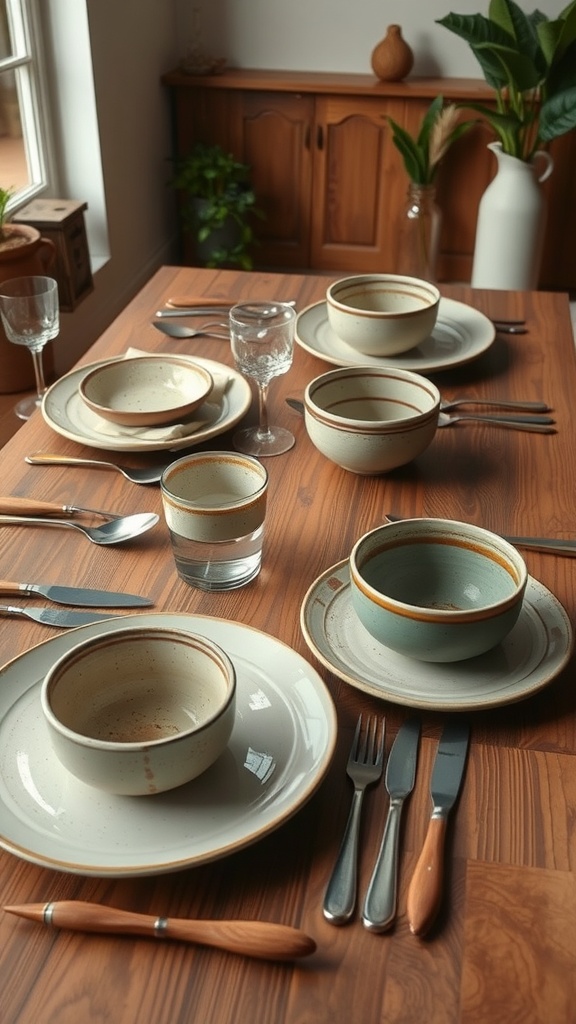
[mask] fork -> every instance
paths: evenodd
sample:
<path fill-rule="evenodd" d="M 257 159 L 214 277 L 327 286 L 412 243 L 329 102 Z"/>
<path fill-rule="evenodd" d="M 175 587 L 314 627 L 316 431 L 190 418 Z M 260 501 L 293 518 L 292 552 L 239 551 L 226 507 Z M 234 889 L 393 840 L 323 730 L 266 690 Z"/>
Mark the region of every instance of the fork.
<path fill-rule="evenodd" d="M 385 731 L 385 720 L 381 719 L 381 735 L 377 743 L 378 721 L 377 716 L 370 716 L 361 740 L 362 714 L 358 719 L 348 760 L 346 771 L 354 786 L 354 792 L 347 822 L 339 852 L 324 898 L 323 911 L 325 918 L 333 924 L 342 924 L 349 920 L 354 911 L 356 900 L 358 866 L 358 845 L 362 804 L 366 788 L 380 779 L 383 769 L 383 762 Z"/>

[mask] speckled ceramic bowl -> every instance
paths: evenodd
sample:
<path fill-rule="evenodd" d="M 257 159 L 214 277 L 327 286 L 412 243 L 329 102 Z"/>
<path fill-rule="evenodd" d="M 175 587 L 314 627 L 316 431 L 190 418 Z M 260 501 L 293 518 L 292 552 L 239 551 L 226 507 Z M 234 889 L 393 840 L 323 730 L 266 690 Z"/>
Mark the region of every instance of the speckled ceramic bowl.
<path fill-rule="evenodd" d="M 314 445 L 328 458 L 346 470 L 360 474 L 381 474 L 411 461 L 423 452 L 434 438 L 437 427 L 441 396 L 436 386 L 425 378 L 412 372 L 390 368 L 358 367 L 344 367 L 323 374 L 310 382 L 305 391 L 304 406 L 306 429 Z"/>
<path fill-rule="evenodd" d="M 377 357 L 393 356 L 414 348 L 427 338 L 435 327 L 441 294 L 436 286 L 422 279 L 392 274 L 371 274 L 349 277 L 335 282 L 328 287 L 326 294 L 328 320 L 332 329 L 339 338 L 361 354 Z"/>
<path fill-rule="evenodd" d="M 474 525 L 442 519 L 412 519 L 382 525 L 359 539 L 351 552 L 350 563 L 352 605 L 361 622 L 373 637 L 386 646 L 409 657 L 432 662 L 453 662 L 477 656 L 495 647 L 513 628 L 520 613 L 527 581 L 527 568 L 519 552 L 501 537 Z"/>
<path fill-rule="evenodd" d="M 113 631 L 77 644 L 53 665 L 42 682 L 41 703 L 53 747 L 62 765 L 83 782 L 111 793 L 127 795 L 151 795 L 180 786 L 204 772 L 224 751 L 234 725 L 236 678 L 233 664 L 224 651 L 210 640 L 184 630 L 159 627 L 132 627 Z"/>
<path fill-rule="evenodd" d="M 204 367 L 184 358 L 150 355 L 111 361 L 88 372 L 79 385 L 80 396 L 87 406 L 105 420 L 126 426 L 152 426 L 175 422 L 190 415 L 208 398 L 213 386 L 212 376 Z"/>

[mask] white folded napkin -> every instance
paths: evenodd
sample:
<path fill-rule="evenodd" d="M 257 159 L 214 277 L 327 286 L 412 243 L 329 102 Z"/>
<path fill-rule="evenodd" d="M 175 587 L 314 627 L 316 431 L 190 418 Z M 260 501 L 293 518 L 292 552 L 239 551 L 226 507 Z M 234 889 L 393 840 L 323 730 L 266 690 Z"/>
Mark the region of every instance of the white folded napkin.
<path fill-rule="evenodd" d="M 226 373 L 226 368 L 222 366 L 222 373 L 210 370 L 214 384 L 208 400 L 195 411 L 193 418 L 181 422 L 158 427 L 137 426 L 133 427 L 124 426 L 107 421 L 86 407 L 86 411 L 90 413 L 92 428 L 100 433 L 117 437 L 126 436 L 153 441 L 176 439 L 193 434 L 208 424 L 216 422 L 221 414 L 222 399 L 233 380 L 232 376 Z M 150 356 L 149 352 L 131 348 L 126 351 L 124 358 L 133 358 L 141 356 Z"/>

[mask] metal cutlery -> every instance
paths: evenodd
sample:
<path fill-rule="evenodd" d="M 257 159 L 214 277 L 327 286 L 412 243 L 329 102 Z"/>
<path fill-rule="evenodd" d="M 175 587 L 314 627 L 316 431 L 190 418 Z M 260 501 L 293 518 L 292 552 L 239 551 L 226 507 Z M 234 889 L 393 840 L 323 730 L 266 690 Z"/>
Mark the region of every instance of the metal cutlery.
<path fill-rule="evenodd" d="M 62 504 L 15 496 L 0 497 L 0 513 L 11 515 L 17 515 L 42 516 L 49 517 L 54 516 L 91 514 L 109 520 L 122 521 L 130 517 L 106 511 L 72 505 Z"/>
<path fill-rule="evenodd" d="M 556 433 L 555 422 L 552 418 L 543 416 L 486 416 L 470 414 L 449 414 L 442 410 L 439 414 L 438 426 L 442 428 L 451 426 L 459 421 L 484 422 L 493 425 L 540 433 Z M 300 399 L 287 398 L 286 402 L 289 406 L 302 415 L 304 414 L 304 404 Z M 445 406 L 441 405 L 441 411 Z"/>
<path fill-rule="evenodd" d="M 33 517 L 0 515 L 0 525 L 25 525 L 60 527 L 74 529 L 82 533 L 93 543 L 106 546 L 128 541 L 133 539 L 152 528 L 159 520 L 158 514 L 141 513 L 127 516 L 106 522 L 101 527 L 88 527 L 71 520 L 54 518 Z"/>
<path fill-rule="evenodd" d="M 400 727 L 389 754 L 384 784 L 391 798 L 381 845 L 365 900 L 363 911 L 363 923 L 368 930 L 376 932 L 384 931 L 391 926 L 396 916 L 397 895 L 398 857 L 401 815 L 404 803 L 414 787 L 420 731 L 420 721 L 411 718 Z"/>
<path fill-rule="evenodd" d="M 220 340 L 229 341 L 229 333 L 226 325 L 222 324 L 208 324 L 198 328 L 194 329 L 178 324 L 161 321 L 153 321 L 152 325 L 163 333 L 171 337 L 178 338 L 210 337 Z M 212 327 L 221 327 L 225 329 L 226 333 L 218 332 L 211 330 Z"/>
<path fill-rule="evenodd" d="M 457 721 L 448 723 L 443 730 L 435 759 L 430 788 L 433 809 L 423 847 L 410 883 L 407 899 L 407 911 L 410 930 L 414 935 L 423 935 L 428 932 L 435 920 L 440 907 L 443 893 L 445 842 L 448 816 L 457 798 L 463 778 L 469 742 L 469 727 L 467 723 Z"/>
<path fill-rule="evenodd" d="M 87 588 L 35 583 L 24 583 L 12 581 L 0 580 L 0 595 L 41 596 L 56 603 L 85 607 L 128 607 L 149 606 L 153 604 L 150 598 L 137 595 Z"/>
<path fill-rule="evenodd" d="M 121 618 L 121 616 L 106 613 L 90 612 L 65 611 L 47 608 L 24 608 L 8 605 L 0 605 L 0 615 L 9 616 L 21 616 L 42 624 L 59 628 L 73 628 L 112 618 Z"/>
<path fill-rule="evenodd" d="M 361 741 L 362 715 L 359 715 L 347 764 L 347 775 L 352 780 L 354 787 L 352 802 L 344 834 L 337 859 L 325 893 L 323 911 L 325 918 L 335 925 L 343 924 L 351 918 L 356 905 L 358 852 L 358 845 L 362 804 L 366 788 L 379 780 L 382 775 L 385 731 L 385 723 L 382 719 L 379 742 L 377 738 L 378 721 L 376 716 L 370 716 Z"/>
<path fill-rule="evenodd" d="M 528 333 L 528 328 L 520 324 L 509 323 L 502 321 L 493 321 L 494 326 L 497 333 L 515 335 L 523 335 Z"/>
<path fill-rule="evenodd" d="M 158 483 L 165 469 L 172 462 L 173 458 L 160 466 L 144 468 L 131 468 L 106 461 L 45 453 L 37 452 L 25 457 L 25 461 L 32 465 L 61 465 L 90 467 L 112 469 L 116 470 L 131 482 L 142 485 L 154 484 Z"/>
<path fill-rule="evenodd" d="M 549 417 L 537 416 L 508 416 L 504 415 L 500 416 L 460 413 L 452 414 L 441 411 L 438 418 L 438 428 L 450 427 L 459 422 L 478 422 L 500 427 L 530 432 L 549 434 L 556 434 L 555 421 Z"/>
<path fill-rule="evenodd" d="M 536 413 L 548 413 L 553 410 L 545 403 L 540 401 L 526 401 L 503 399 L 487 399 L 479 397 L 475 398 L 464 398 L 455 399 L 441 402 L 440 408 L 444 411 L 449 411 L 467 405 L 479 405 L 488 407 L 513 410 Z"/>
<path fill-rule="evenodd" d="M 289 926 L 267 922 L 234 920 L 197 920 L 157 917 L 81 901 L 60 901 L 43 904 L 31 904 L 4 907 L 5 912 L 53 927 L 96 933 L 127 934 L 153 938 L 157 941 L 164 939 L 180 940 L 218 948 L 243 955 L 272 960 L 290 960 L 310 955 L 316 950 L 316 942 L 303 931 Z"/>
<path fill-rule="evenodd" d="M 160 318 L 169 318 L 181 316 L 210 315 L 216 309 L 227 312 L 235 305 L 239 303 L 246 305 L 250 300 L 239 299 L 232 301 L 217 300 L 209 298 L 204 298 L 196 300 L 179 297 L 172 297 L 167 300 L 166 305 L 171 308 L 158 309 L 154 315 Z M 278 305 L 271 301 L 268 314 L 273 317 L 278 309 Z M 283 305 L 296 306 L 295 300 L 287 300 Z M 262 312 L 260 309 L 257 315 L 262 316 Z"/>
<path fill-rule="evenodd" d="M 505 540 L 510 543 L 520 547 L 545 553 L 552 553 L 569 556 L 576 555 L 576 541 L 530 536 L 517 536 L 498 534 Z M 385 518 L 391 522 L 399 521 L 402 517 L 390 513 L 386 513 Z"/>

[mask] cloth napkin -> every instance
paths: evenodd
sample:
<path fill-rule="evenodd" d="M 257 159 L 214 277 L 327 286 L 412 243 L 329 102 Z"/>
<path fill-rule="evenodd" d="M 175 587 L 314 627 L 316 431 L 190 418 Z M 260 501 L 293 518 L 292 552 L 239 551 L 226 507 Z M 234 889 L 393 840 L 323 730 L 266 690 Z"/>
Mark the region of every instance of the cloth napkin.
<path fill-rule="evenodd" d="M 221 413 L 222 400 L 234 378 L 226 372 L 226 367 L 222 365 L 222 372 L 210 370 L 214 384 L 208 400 L 195 410 L 194 417 L 180 422 L 157 427 L 136 426 L 132 427 L 111 423 L 87 408 L 85 410 L 90 413 L 91 427 L 100 433 L 116 437 L 128 436 L 144 440 L 157 441 L 181 438 L 195 433 L 208 424 L 216 422 Z M 126 351 L 124 358 L 131 358 L 150 355 L 149 352 L 131 348 Z"/>

